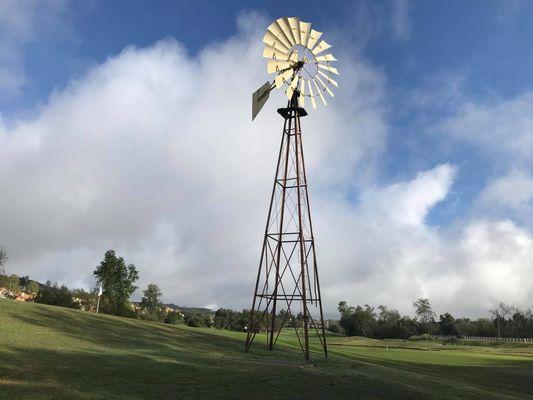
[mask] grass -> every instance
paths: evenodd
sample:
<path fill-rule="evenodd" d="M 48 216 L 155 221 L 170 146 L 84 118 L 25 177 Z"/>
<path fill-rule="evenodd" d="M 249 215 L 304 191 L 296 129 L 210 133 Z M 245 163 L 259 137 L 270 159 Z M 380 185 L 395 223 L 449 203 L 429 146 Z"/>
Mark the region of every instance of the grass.
<path fill-rule="evenodd" d="M 243 352 L 244 335 L 240 333 L 160 324 L 120 318 L 36 304 L 0 300 L 0 399 L 234 399 L 292 399 L 299 398 L 314 399 L 337 398 L 366 399 L 533 399 L 533 346 L 519 345 L 504 347 L 458 345 L 454 346 L 433 342 L 330 337 L 330 357 L 326 360 L 319 354 L 316 342 L 311 362 L 305 362 L 289 332 L 282 334 L 275 352 L 265 350 L 260 336 L 250 355 Z"/>

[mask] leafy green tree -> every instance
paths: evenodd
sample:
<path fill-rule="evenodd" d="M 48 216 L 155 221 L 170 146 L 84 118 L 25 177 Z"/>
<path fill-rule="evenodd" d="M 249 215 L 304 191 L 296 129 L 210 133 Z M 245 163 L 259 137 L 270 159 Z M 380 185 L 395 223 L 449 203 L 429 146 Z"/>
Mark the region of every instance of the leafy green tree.
<path fill-rule="evenodd" d="M 9 276 L 8 276 L 6 280 L 6 287 L 11 290 L 15 292 L 17 292 L 21 290 L 22 289 L 20 285 L 20 279 L 17 275 L 13 274 Z"/>
<path fill-rule="evenodd" d="M 375 331 L 377 327 L 376 315 L 373 307 L 366 305 L 364 307 L 358 306 L 354 307 L 348 306 L 344 300 L 339 303 L 338 309 L 341 314 L 341 319 L 338 324 L 344 329 L 346 336 L 358 336 L 373 337 Z"/>
<path fill-rule="evenodd" d="M 166 315 L 164 319 L 164 323 L 171 324 L 179 324 L 183 323 L 183 317 L 181 313 L 176 311 L 171 311 L 166 314 Z"/>
<path fill-rule="evenodd" d="M 7 253 L 3 247 L 0 247 L 0 275 L 5 275 L 5 268 L 4 270 L 5 265 L 7 262 L 8 258 Z"/>
<path fill-rule="evenodd" d="M 26 291 L 31 294 L 36 294 L 39 292 L 39 288 L 40 288 L 38 283 L 34 281 L 29 281 L 26 285 Z"/>
<path fill-rule="evenodd" d="M 457 335 L 458 332 L 455 319 L 454 318 L 450 313 L 446 313 L 439 316 L 439 332 L 443 335 L 452 336 Z"/>
<path fill-rule="evenodd" d="M 104 259 L 93 273 L 96 278 L 97 282 L 103 286 L 103 293 L 101 301 L 101 310 L 105 313 L 122 316 L 133 316 L 133 312 L 128 302 L 129 298 L 138 287 L 133 284 L 140 278 L 135 266 L 132 264 L 127 265 L 122 257 L 117 257 L 115 250 L 108 250 L 105 254 Z"/>
<path fill-rule="evenodd" d="M 72 292 L 65 286 L 58 287 L 58 284 L 51 285 L 48 281 L 46 285 L 40 288 L 38 293 L 34 301 L 38 303 L 78 309 L 79 305 L 73 300 Z"/>
<path fill-rule="evenodd" d="M 149 314 L 156 315 L 158 310 L 160 306 L 160 297 L 162 296 L 162 292 L 156 284 L 149 284 L 146 290 L 143 291 L 144 296 L 141 301 L 141 308 Z"/>
<path fill-rule="evenodd" d="M 196 313 L 186 313 L 184 319 L 185 323 L 189 326 L 194 327 L 211 327 L 212 323 L 212 321 L 210 316 L 206 314 Z"/>
<path fill-rule="evenodd" d="M 430 303 L 428 299 L 424 298 L 419 298 L 413 302 L 413 306 L 415 309 L 415 313 L 420 323 L 424 333 L 429 333 L 431 325 L 435 320 L 436 315 L 432 308 Z"/>

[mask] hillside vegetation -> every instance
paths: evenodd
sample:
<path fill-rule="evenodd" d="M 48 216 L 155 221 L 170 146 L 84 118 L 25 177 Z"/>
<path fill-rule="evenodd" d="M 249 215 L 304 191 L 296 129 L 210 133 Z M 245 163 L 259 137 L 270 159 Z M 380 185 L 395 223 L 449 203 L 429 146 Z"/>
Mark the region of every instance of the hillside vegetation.
<path fill-rule="evenodd" d="M 265 399 L 316 399 L 333 398 L 378 399 L 533 399 L 533 347 L 524 345 L 502 347 L 454 346 L 431 342 L 393 340 L 387 341 L 330 336 L 330 357 L 326 360 L 318 353 L 313 354 L 311 362 L 305 363 L 295 341 L 288 333 L 281 338 L 277 350 L 270 352 L 263 349 L 260 336 L 252 354 L 243 353 L 244 335 L 240 333 L 147 322 L 37 304 L 0 300 L 0 399 L 191 399 L 195 398 L 218 399 L 244 398 Z"/>

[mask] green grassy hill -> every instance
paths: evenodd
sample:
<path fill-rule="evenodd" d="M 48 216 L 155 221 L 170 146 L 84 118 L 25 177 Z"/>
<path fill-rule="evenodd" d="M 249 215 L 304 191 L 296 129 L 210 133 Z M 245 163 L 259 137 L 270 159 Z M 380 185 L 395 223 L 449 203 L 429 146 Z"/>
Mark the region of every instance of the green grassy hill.
<path fill-rule="evenodd" d="M 282 337 L 277 350 L 271 353 L 256 345 L 252 354 L 243 353 L 244 334 L 145 322 L 35 304 L 0 300 L 0 399 L 230 399 L 234 398 L 259 399 L 323 399 L 327 398 L 344 399 L 533 399 L 533 347 L 519 346 L 500 348 L 477 346 L 452 346 L 431 342 L 382 341 L 354 338 L 330 337 L 330 358 L 325 359 L 316 352 L 307 364 L 289 334 Z"/>

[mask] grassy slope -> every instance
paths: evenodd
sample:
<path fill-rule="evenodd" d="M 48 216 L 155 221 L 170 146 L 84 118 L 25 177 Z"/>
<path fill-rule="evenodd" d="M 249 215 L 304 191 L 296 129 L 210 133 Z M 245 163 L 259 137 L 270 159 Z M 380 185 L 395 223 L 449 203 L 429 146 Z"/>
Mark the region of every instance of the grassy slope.
<path fill-rule="evenodd" d="M 275 352 L 264 351 L 262 346 L 255 346 L 252 354 L 242 353 L 244 335 L 236 333 L 143 322 L 41 305 L 0 300 L 0 399 L 82 399 L 253 398 L 308 399 L 339 398 L 376 399 L 533 399 L 533 348 L 522 346 L 499 349 L 476 346 L 446 346 L 426 342 L 380 341 L 356 338 L 331 337 L 330 358 L 326 359 L 314 353 L 312 363 L 305 363 L 289 335 L 283 335 Z"/>

